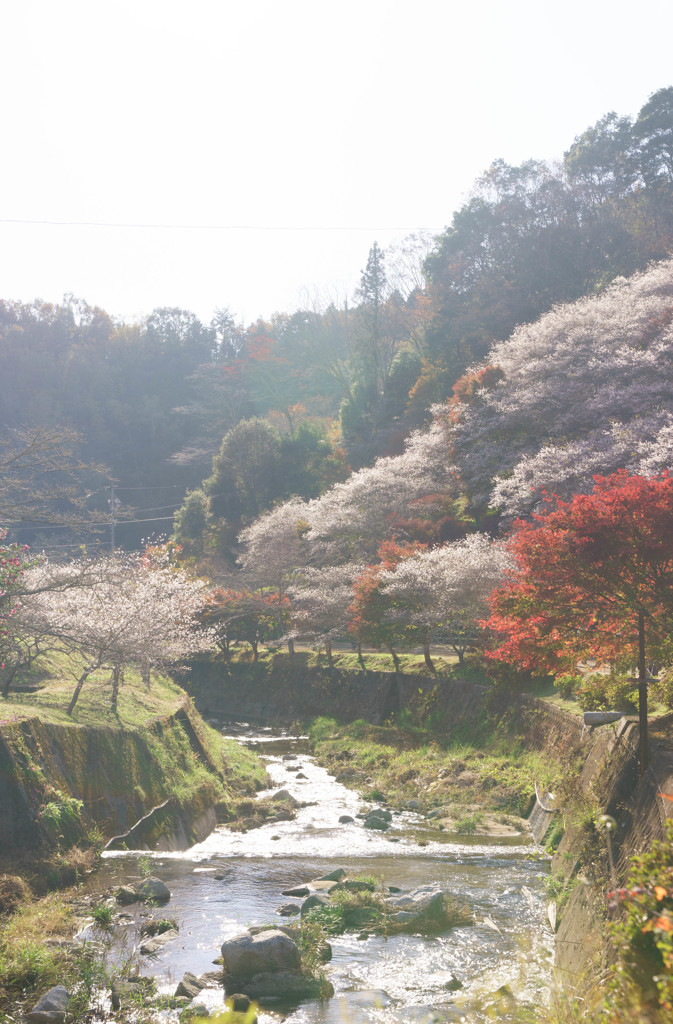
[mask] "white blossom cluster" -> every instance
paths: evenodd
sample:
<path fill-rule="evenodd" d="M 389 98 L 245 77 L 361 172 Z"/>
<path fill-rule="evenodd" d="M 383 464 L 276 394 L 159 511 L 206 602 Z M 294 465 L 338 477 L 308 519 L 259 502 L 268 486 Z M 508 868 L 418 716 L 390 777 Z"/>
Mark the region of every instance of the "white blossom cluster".
<path fill-rule="evenodd" d="M 664 261 L 633 277 L 615 281 L 601 294 L 556 307 L 534 324 L 518 327 L 509 339 L 493 346 L 486 361 L 503 369 L 504 379 L 465 410 L 453 430 L 455 456 L 464 486 L 475 500 L 488 501 L 508 514 L 524 514 L 534 505 L 543 489 L 566 496 L 591 487 L 593 474 L 607 474 L 619 468 L 646 474 L 670 468 L 673 426 L 673 261 Z"/>
<path fill-rule="evenodd" d="M 401 612 L 413 624 L 435 629 L 455 621 L 475 622 L 488 612 L 488 595 L 502 582 L 505 571 L 511 564 L 511 559 L 502 543 L 496 542 L 483 533 L 474 533 L 461 540 L 428 550 L 423 550 L 400 562 L 394 569 L 382 572 L 383 593 L 400 602 Z"/>
<path fill-rule="evenodd" d="M 293 614 L 297 635 L 315 640 L 320 646 L 346 634 L 351 615 L 349 610 L 354 598 L 353 585 L 358 576 L 365 570 L 365 564 L 347 563 L 342 565 L 317 568 L 306 567 L 298 576 L 296 583 L 289 590 L 293 605 Z"/>
<path fill-rule="evenodd" d="M 154 566 L 139 557 L 112 556 L 94 561 L 75 561 L 66 565 L 42 564 L 26 572 L 26 591 L 17 608 L 17 626 L 27 633 L 40 635 L 46 642 L 65 650 L 81 650 L 94 664 L 158 666 L 175 663 L 214 646 L 214 636 L 207 630 L 197 628 L 194 616 L 203 605 L 206 584 L 180 570 Z"/>

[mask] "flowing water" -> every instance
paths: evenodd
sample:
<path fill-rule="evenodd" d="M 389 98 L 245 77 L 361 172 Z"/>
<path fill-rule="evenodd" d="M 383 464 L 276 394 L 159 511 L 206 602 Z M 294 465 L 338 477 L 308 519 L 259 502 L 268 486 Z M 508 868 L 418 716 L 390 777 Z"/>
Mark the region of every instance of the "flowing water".
<path fill-rule="evenodd" d="M 436 882 L 470 905 L 477 922 L 434 937 L 407 936 L 358 938 L 354 933 L 332 938 L 333 958 L 326 971 L 337 993 L 329 1002 L 306 1002 L 288 1013 L 261 1011 L 260 1024 L 285 1020 L 290 1024 L 383 1024 L 427 1020 L 476 1022 L 516 1020 L 521 1005 L 538 1006 L 544 1001 L 550 975 L 553 937 L 546 922 L 543 883 L 549 867 L 527 836 L 499 840 L 446 836 L 412 812 L 395 815 L 389 832 L 366 831 L 360 822 L 338 824 L 339 815 L 355 815 L 364 806 L 358 795 L 339 784 L 306 754 L 306 741 L 267 730 L 238 729 L 237 736 L 264 756 L 273 785 L 262 797 L 283 788 L 310 805 L 299 810 L 295 821 L 272 823 L 243 834 L 219 827 L 202 843 L 180 853 L 152 855 L 152 873 L 166 881 L 172 893 L 170 904 L 154 916 L 174 916 L 180 924 L 180 937 L 164 947 L 147 969 L 170 992 L 186 970 L 198 975 L 212 970 L 222 942 L 252 925 L 273 922 L 286 925 L 296 919 L 276 916 L 278 906 L 299 901 L 280 895 L 282 890 L 314 879 L 341 866 L 351 875 L 365 873 L 404 890 Z M 97 884 L 120 884 L 139 875 L 138 854 L 108 855 Z M 446 989 L 453 975 L 464 985 L 458 993 Z M 126 909 L 137 920 L 142 912 L 137 904 Z M 297 762 L 282 761 L 283 753 L 297 753 Z M 296 779 L 298 763 L 307 779 Z M 131 942 L 136 941 L 134 927 L 128 923 Z"/>

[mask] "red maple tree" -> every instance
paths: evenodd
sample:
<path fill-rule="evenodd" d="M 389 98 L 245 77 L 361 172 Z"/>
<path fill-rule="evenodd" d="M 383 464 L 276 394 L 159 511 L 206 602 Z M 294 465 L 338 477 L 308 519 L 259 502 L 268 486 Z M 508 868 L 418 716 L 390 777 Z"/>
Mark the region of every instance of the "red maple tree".
<path fill-rule="evenodd" d="M 547 508 L 530 521 L 517 521 L 508 543 L 516 565 L 503 586 L 491 596 L 492 614 L 486 623 L 500 641 L 490 657 L 531 668 L 555 672 L 574 667 L 581 658 L 615 659 L 629 657 L 638 662 L 641 729 L 641 770 L 646 764 L 647 697 L 645 651 L 646 636 L 650 656 L 664 658 L 671 653 L 673 617 L 673 478 L 668 473 L 652 479 L 620 471 L 607 477 L 596 477 L 593 491 L 565 502 L 553 496 L 547 498 Z"/>

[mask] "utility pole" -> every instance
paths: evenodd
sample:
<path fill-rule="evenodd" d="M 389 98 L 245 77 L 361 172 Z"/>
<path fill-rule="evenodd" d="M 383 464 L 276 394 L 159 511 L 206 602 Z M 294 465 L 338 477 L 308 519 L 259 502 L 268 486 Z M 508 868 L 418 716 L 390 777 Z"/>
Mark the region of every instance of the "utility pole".
<path fill-rule="evenodd" d="M 644 613 L 642 608 L 639 612 L 638 633 L 639 641 L 638 676 L 639 702 L 639 722 L 640 744 L 639 772 L 642 777 L 646 772 L 648 767 L 648 710 L 647 706 L 648 698 L 648 690 L 647 669 L 645 653 L 645 630 Z"/>
<path fill-rule="evenodd" d="M 110 510 L 110 549 L 113 553 L 115 549 L 115 542 L 116 510 L 119 503 L 115 496 L 115 489 L 114 485 L 109 485 L 110 495 L 108 502 Z"/>

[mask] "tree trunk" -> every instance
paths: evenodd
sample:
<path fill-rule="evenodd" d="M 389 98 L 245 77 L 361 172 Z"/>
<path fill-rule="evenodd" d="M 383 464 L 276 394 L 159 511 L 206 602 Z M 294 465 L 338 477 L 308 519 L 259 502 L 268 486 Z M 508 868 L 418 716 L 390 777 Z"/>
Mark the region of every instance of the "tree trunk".
<path fill-rule="evenodd" d="M 79 678 L 71 700 L 66 711 L 67 715 L 71 717 L 85 681 L 88 676 L 95 668 L 100 667 L 97 665 L 93 665 L 88 667 L 87 667 Z"/>
<path fill-rule="evenodd" d="M 399 674 L 400 670 L 399 658 L 394 648 L 390 645 L 389 650 L 393 660 L 395 674 Z"/>
<path fill-rule="evenodd" d="M 645 649 L 645 630 L 644 613 L 640 609 L 638 621 L 639 656 L 638 663 L 639 714 L 640 742 L 639 771 L 641 776 L 646 773 L 649 761 L 648 754 L 648 695 L 647 672 Z"/>
<path fill-rule="evenodd" d="M 288 649 L 289 655 L 290 657 L 294 657 L 295 653 L 294 640 L 292 639 L 288 639 Z"/>
<path fill-rule="evenodd" d="M 325 648 L 329 667 L 334 668 L 332 647 L 331 641 L 327 640 L 325 643 Z"/>
<path fill-rule="evenodd" d="M 2 698 L 8 698 L 10 693 L 11 685 L 15 677 L 19 667 L 19 663 L 16 663 L 8 672 L 3 682 L 2 691 Z"/>
<path fill-rule="evenodd" d="M 249 640 L 253 651 L 253 664 L 257 664 L 259 656 L 258 652 L 258 648 L 259 642 L 256 640 Z"/>
<path fill-rule="evenodd" d="M 142 663 L 142 681 L 147 691 L 151 690 L 150 689 L 151 683 L 151 667 L 149 659 L 145 658 Z"/>
<path fill-rule="evenodd" d="M 435 673 L 435 668 L 431 658 L 430 650 L 430 646 L 429 642 L 425 642 L 423 647 L 425 664 L 431 672 Z"/>
<path fill-rule="evenodd" d="M 117 711 L 119 691 L 122 671 L 120 663 L 115 663 L 113 668 L 112 683 L 112 691 L 111 708 L 113 712 Z"/>

